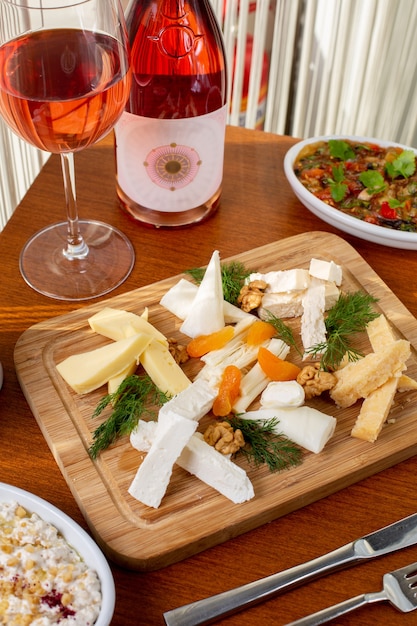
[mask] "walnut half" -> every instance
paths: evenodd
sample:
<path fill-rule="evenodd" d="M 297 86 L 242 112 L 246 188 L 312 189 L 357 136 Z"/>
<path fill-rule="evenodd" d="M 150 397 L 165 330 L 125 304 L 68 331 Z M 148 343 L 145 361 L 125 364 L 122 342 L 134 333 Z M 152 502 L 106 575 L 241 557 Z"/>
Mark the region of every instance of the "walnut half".
<path fill-rule="evenodd" d="M 296 378 L 298 383 L 303 386 L 305 393 L 305 398 L 309 399 L 313 397 L 321 395 L 322 392 L 332 389 L 335 386 L 337 378 L 332 374 L 324 371 L 320 369 L 320 363 L 314 363 L 316 364 L 304 366 Z"/>
<path fill-rule="evenodd" d="M 217 423 L 210 424 L 204 433 L 204 440 L 210 445 L 223 454 L 234 454 L 246 444 L 241 431 L 237 429 L 234 431 L 231 425 L 227 422 L 215 422 Z"/>
<path fill-rule="evenodd" d="M 188 361 L 189 357 L 186 346 L 179 344 L 177 340 L 173 338 L 169 338 L 168 341 L 169 351 L 173 357 L 176 363 L 180 365 Z"/>
<path fill-rule="evenodd" d="M 268 285 L 265 281 L 261 280 L 254 280 L 248 284 L 243 286 L 240 291 L 237 302 L 240 304 L 241 308 L 244 312 L 249 312 L 257 308 L 261 305 L 263 296 L 265 290 Z"/>

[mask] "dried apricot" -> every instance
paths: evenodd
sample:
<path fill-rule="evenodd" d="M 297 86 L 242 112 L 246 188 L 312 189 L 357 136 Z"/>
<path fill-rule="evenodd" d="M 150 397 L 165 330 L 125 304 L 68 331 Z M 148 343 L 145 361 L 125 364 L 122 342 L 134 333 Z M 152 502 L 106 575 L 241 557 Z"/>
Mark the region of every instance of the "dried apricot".
<path fill-rule="evenodd" d="M 273 381 L 287 381 L 296 379 L 301 370 L 298 366 L 288 361 L 282 359 L 275 355 L 269 350 L 261 346 L 258 352 L 258 362 L 264 373 Z"/>
<path fill-rule="evenodd" d="M 224 370 L 220 384 L 218 393 L 213 404 L 213 412 L 216 417 L 224 417 L 230 414 L 233 405 L 239 394 L 241 378 L 241 372 L 239 368 L 234 365 L 228 365 Z"/>
<path fill-rule="evenodd" d="M 276 335 L 276 331 L 272 324 L 262 320 L 256 320 L 249 328 L 246 340 L 247 344 L 251 346 L 255 346 L 260 344 Z"/>
<path fill-rule="evenodd" d="M 187 351 L 190 357 L 200 357 L 213 350 L 220 349 L 226 345 L 226 343 L 232 339 L 234 334 L 234 328 L 231 326 L 226 326 L 219 330 L 207 335 L 201 335 L 191 340 L 187 346 Z"/>

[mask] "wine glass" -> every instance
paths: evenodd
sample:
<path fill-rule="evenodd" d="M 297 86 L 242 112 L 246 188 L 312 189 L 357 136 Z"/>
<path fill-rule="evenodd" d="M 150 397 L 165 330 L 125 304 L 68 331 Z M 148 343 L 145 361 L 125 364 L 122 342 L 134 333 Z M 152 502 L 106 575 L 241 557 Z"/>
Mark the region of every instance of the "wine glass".
<path fill-rule="evenodd" d="M 99 221 L 78 219 L 74 169 L 74 153 L 97 141 L 110 131 L 121 114 L 129 94 L 131 78 L 129 62 L 129 47 L 123 13 L 119 0 L 0 0 L 0 114 L 13 131 L 24 140 L 40 149 L 60 154 L 62 167 L 67 213 L 67 221 L 51 225 L 34 234 L 23 248 L 20 257 L 20 270 L 25 281 L 35 290 L 50 297 L 65 300 L 85 300 L 107 293 L 122 283 L 130 273 L 134 263 L 134 250 L 126 236 L 117 229 Z"/>

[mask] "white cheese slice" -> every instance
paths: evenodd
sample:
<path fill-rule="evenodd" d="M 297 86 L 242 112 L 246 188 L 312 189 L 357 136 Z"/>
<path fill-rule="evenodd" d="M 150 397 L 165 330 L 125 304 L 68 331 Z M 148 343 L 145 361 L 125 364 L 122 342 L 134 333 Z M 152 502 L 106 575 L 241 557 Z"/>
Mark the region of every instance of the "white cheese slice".
<path fill-rule="evenodd" d="M 203 436 L 196 432 L 188 441 L 176 462 L 180 466 L 235 503 L 242 503 L 253 498 L 254 494 L 253 486 L 245 471 L 234 463 L 228 456 L 223 455 L 205 442 Z M 149 451 L 154 440 L 157 424 L 156 422 L 146 422 L 140 419 L 137 428 L 131 433 L 130 440 L 133 447 L 140 451 Z"/>
<path fill-rule="evenodd" d="M 275 429 L 277 433 L 281 433 L 297 444 L 314 453 L 318 453 L 322 451 L 324 447 L 334 433 L 337 421 L 334 417 L 321 412 L 311 407 L 305 405 L 301 407 L 261 409 L 245 413 L 240 416 L 245 419 L 260 420 L 264 421 L 276 417 L 279 421 Z"/>
<path fill-rule="evenodd" d="M 140 333 L 144 333 L 148 334 L 164 343 L 168 343 L 166 337 L 143 317 L 128 311 L 106 307 L 93 316 L 88 319 L 90 327 L 97 333 L 114 340 L 119 340 L 125 337 Z"/>
<path fill-rule="evenodd" d="M 325 309 L 325 284 L 321 279 L 312 278 L 312 281 L 303 298 L 303 313 L 301 319 L 301 329 L 300 334 L 305 353 L 310 348 L 315 345 L 326 342 L 327 335 L 324 317 Z"/>
<path fill-rule="evenodd" d="M 262 305 L 258 309 L 258 314 L 261 319 L 267 319 L 269 312 L 279 318 L 287 318 L 300 317 L 303 313 L 303 299 L 306 293 L 306 289 L 302 291 L 298 291 L 286 293 L 270 293 L 264 295 L 262 299 Z M 333 282 L 325 282 L 325 310 L 329 310 L 335 304 L 339 297 L 340 293 L 338 287 Z"/>
<path fill-rule="evenodd" d="M 177 462 L 181 467 L 197 477 L 205 483 L 213 488 L 236 504 L 240 504 L 253 498 L 254 494 L 253 486 L 245 471 L 226 456 L 220 453 L 213 447 L 205 442 L 203 436 L 198 432 L 191 438 L 178 459 Z"/>
<path fill-rule="evenodd" d="M 181 320 L 185 320 L 190 310 L 198 290 L 198 286 L 188 280 L 182 278 L 166 292 L 160 300 L 160 304 L 170 312 Z"/>
<path fill-rule="evenodd" d="M 215 398 L 217 394 L 217 390 L 213 389 L 206 381 L 200 379 L 196 380 L 184 390 L 172 398 L 160 408 L 159 413 L 158 422 L 174 414 L 179 415 L 185 418 L 198 421 L 211 410 Z"/>
<path fill-rule="evenodd" d="M 198 422 L 172 413 L 169 419 L 157 422 L 155 437 L 150 449 L 138 470 L 128 490 L 130 495 L 144 504 L 154 508 L 158 508 L 164 496 L 172 474 L 174 464 L 197 427 Z"/>
<path fill-rule="evenodd" d="M 327 281 L 334 282 L 338 286 L 340 286 L 342 281 L 342 267 L 333 261 L 326 261 L 318 259 L 312 258 L 310 262 L 309 270 L 309 274 L 314 277 Z"/>
<path fill-rule="evenodd" d="M 64 379 L 73 389 L 77 393 L 81 394 L 88 393 L 107 383 L 109 379 L 118 375 L 123 371 L 133 362 L 138 363 L 140 357 L 150 344 L 151 339 L 149 335 L 141 333 L 112 343 L 91 351 L 71 356 L 57 365 L 57 370 Z"/>
<path fill-rule="evenodd" d="M 141 452 L 148 452 L 151 448 L 154 441 L 157 425 L 157 421 L 148 421 L 139 419 L 137 426 L 133 430 L 130 435 L 130 442 L 133 448 Z"/>
<path fill-rule="evenodd" d="M 196 296 L 186 317 L 180 328 L 181 332 L 192 338 L 197 336 L 210 334 L 223 328 L 225 324 L 223 309 L 223 301 L 224 303 L 220 258 L 218 251 L 214 251 L 198 289 Z"/>
<path fill-rule="evenodd" d="M 308 288 L 310 282 L 310 278 L 308 270 L 302 269 L 290 269 L 288 270 L 281 270 L 264 273 L 252 273 L 247 280 L 248 283 L 257 280 L 262 280 L 268 283 L 264 293 L 280 293 L 304 290 Z"/>
<path fill-rule="evenodd" d="M 168 290 L 160 300 L 160 304 L 181 320 L 185 320 L 190 310 L 198 291 L 198 286 L 185 279 L 180 279 L 173 287 Z M 238 323 L 239 321 L 253 317 L 253 315 L 244 311 L 238 307 L 224 300 L 223 307 L 224 320 L 226 324 Z"/>
<path fill-rule="evenodd" d="M 299 292 L 277 293 L 271 293 L 263 295 L 261 307 L 258 308 L 258 314 L 261 319 L 265 320 L 271 314 L 279 318 L 287 318 L 300 317 L 303 312 L 302 300 L 305 293 L 305 291 L 297 291 Z"/>
<path fill-rule="evenodd" d="M 178 394 L 189 386 L 191 382 L 182 369 L 176 362 L 169 350 L 168 346 L 155 339 L 154 338 L 140 357 L 140 361 L 143 367 L 154 383 L 161 391 L 171 396 Z"/>

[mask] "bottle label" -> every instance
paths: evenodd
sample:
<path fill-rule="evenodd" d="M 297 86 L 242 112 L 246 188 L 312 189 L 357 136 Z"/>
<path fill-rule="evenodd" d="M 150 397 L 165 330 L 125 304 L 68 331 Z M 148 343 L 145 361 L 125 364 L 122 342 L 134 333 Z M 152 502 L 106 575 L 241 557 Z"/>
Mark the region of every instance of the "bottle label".
<path fill-rule="evenodd" d="M 224 147 L 227 105 L 209 114 L 189 118 L 175 119 L 164 119 L 148 118 L 125 112 L 115 126 L 117 173 L 118 183 L 125 194 L 138 204 L 147 208 L 163 212 L 177 212 L 189 210 L 204 204 L 214 195 L 221 185 L 223 173 Z"/>

